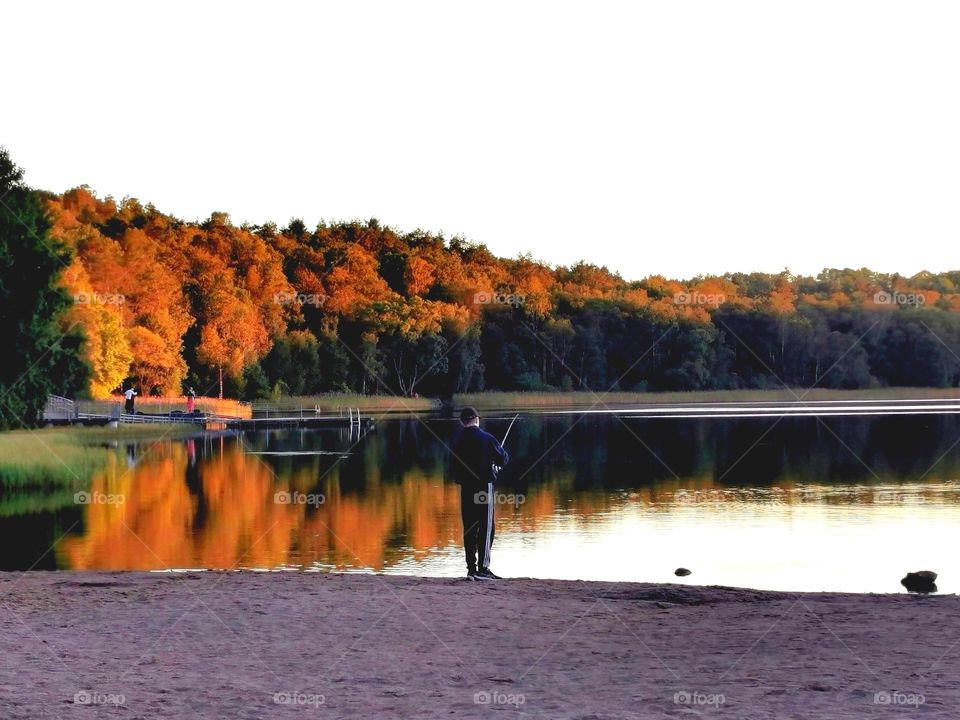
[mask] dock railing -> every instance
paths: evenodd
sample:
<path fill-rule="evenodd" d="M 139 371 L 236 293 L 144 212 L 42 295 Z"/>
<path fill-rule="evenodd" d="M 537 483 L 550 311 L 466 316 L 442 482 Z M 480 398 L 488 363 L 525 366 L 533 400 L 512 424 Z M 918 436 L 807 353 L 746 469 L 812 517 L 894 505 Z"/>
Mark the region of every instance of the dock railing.
<path fill-rule="evenodd" d="M 79 415 L 79 410 L 76 402 L 66 397 L 50 394 L 47 398 L 47 402 L 43 412 L 43 418 L 47 420 L 75 420 Z"/>

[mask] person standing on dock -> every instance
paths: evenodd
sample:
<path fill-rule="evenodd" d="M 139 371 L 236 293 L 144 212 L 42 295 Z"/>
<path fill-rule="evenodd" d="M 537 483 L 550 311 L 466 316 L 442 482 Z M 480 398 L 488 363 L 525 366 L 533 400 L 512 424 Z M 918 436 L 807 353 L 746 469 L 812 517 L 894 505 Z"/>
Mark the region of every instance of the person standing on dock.
<path fill-rule="evenodd" d="M 135 403 L 134 399 L 138 394 L 131 385 L 124 393 L 125 401 L 125 413 L 130 414 L 135 414 Z"/>
<path fill-rule="evenodd" d="M 187 402 L 187 413 L 193 413 L 195 409 L 195 402 L 196 394 L 192 386 L 190 386 L 186 394 Z"/>
<path fill-rule="evenodd" d="M 452 467 L 454 480 L 461 485 L 461 515 L 463 526 L 463 541 L 466 559 L 468 579 L 475 580 L 499 579 L 489 568 L 492 544 L 494 537 L 494 516 L 496 469 L 507 464 L 510 457 L 494 436 L 479 427 L 480 418 L 476 409 L 468 406 L 461 411 L 460 419 L 463 429 L 452 448 Z"/>

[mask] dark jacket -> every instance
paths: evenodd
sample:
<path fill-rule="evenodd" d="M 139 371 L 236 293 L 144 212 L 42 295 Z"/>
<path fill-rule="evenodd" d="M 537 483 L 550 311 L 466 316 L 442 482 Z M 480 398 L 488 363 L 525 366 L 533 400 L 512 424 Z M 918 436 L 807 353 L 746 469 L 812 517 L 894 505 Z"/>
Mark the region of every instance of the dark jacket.
<path fill-rule="evenodd" d="M 485 489 L 487 484 L 496 481 L 492 465 L 505 466 L 509 460 L 509 455 L 493 435 L 476 426 L 470 426 L 463 429 L 451 448 L 451 468 L 454 481 L 466 488 Z"/>

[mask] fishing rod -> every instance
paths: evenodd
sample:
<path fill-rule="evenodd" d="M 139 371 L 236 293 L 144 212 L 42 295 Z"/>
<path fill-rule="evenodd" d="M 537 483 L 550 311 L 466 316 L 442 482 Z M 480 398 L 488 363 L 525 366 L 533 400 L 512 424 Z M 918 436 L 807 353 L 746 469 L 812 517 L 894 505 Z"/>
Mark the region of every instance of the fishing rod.
<path fill-rule="evenodd" d="M 519 412 L 513 419 L 508 427 L 506 432 L 501 443 L 501 447 L 504 445 L 511 429 L 516 420 L 519 416 Z M 498 478 L 499 474 L 503 468 L 495 463 L 492 465 L 492 469 L 494 478 Z"/>
<path fill-rule="evenodd" d="M 516 420 L 519 416 L 519 412 L 512 420 L 501 442 L 501 447 L 505 444 L 507 437 L 514 424 Z"/>

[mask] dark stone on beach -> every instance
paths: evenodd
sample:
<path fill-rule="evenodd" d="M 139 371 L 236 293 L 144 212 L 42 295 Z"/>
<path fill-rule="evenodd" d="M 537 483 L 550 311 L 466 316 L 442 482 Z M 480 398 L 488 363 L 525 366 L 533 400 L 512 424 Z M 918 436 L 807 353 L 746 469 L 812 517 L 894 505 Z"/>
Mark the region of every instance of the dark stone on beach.
<path fill-rule="evenodd" d="M 679 577 L 690 576 L 692 573 L 689 569 L 680 567 L 676 569 L 674 574 Z"/>
<path fill-rule="evenodd" d="M 900 582 L 906 588 L 908 592 L 923 593 L 933 593 L 938 591 L 935 582 L 938 576 L 934 571 L 926 571 L 909 572 Z"/>

